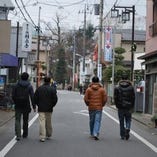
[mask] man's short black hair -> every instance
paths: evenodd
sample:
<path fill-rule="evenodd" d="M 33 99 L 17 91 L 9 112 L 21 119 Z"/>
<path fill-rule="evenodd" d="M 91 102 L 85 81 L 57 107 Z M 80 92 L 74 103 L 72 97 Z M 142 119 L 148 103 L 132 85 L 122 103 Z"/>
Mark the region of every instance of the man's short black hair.
<path fill-rule="evenodd" d="M 24 80 L 28 80 L 29 76 L 30 75 L 26 72 L 23 72 L 21 75 L 21 79 Z"/>
<path fill-rule="evenodd" d="M 99 82 L 99 78 L 96 76 L 95 76 L 92 78 L 92 82 L 95 83 Z"/>
<path fill-rule="evenodd" d="M 51 79 L 50 77 L 45 77 L 44 80 L 45 83 L 50 83 Z"/>

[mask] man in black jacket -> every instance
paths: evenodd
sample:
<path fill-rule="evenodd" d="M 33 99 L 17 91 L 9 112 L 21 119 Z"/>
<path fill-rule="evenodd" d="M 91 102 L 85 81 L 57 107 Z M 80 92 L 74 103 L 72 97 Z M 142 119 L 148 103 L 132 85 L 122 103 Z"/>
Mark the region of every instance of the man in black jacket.
<path fill-rule="evenodd" d="M 15 104 L 15 128 L 16 140 L 20 140 L 21 138 L 21 116 L 23 116 L 23 138 L 27 138 L 28 134 L 28 126 L 29 114 L 31 111 L 31 109 L 30 104 L 31 104 L 35 113 L 36 107 L 33 100 L 34 94 L 33 88 L 29 81 L 28 82 L 29 74 L 25 72 L 23 74 L 22 72 L 21 78 L 17 83 L 13 89 L 12 94 L 12 98 Z M 30 101 L 31 99 L 31 103 Z"/>
<path fill-rule="evenodd" d="M 52 116 L 53 108 L 56 104 L 58 99 L 56 89 L 50 85 L 50 82 L 51 78 L 49 77 L 45 77 L 44 80 L 44 84 L 37 88 L 35 92 L 34 99 L 35 102 L 38 107 L 39 119 L 39 123 L 40 141 L 43 142 L 44 142 L 46 138 L 50 138 L 52 134 L 52 127 L 51 120 Z"/>
<path fill-rule="evenodd" d="M 114 98 L 115 104 L 118 109 L 118 114 L 120 125 L 120 133 L 121 139 L 125 139 L 128 140 L 130 136 L 129 134 L 131 125 L 132 112 L 134 107 L 135 97 L 135 93 L 134 88 L 129 80 L 127 80 L 128 78 L 126 74 L 123 74 L 122 76 L 122 80 L 120 81 L 118 86 L 114 89 Z"/>

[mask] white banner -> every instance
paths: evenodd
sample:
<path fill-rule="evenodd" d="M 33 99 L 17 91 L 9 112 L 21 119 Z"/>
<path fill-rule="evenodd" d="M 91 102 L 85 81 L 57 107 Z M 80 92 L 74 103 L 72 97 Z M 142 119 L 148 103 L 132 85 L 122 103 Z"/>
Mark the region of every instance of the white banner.
<path fill-rule="evenodd" d="M 105 32 L 105 42 L 104 46 L 105 44 L 104 53 L 104 60 L 110 62 L 112 62 L 112 43 L 113 45 L 112 40 L 112 27 L 106 27 L 105 30 L 104 34 Z"/>
<path fill-rule="evenodd" d="M 98 64 L 97 75 L 97 76 L 101 82 L 102 78 L 102 64 Z"/>
<path fill-rule="evenodd" d="M 25 51 L 30 52 L 32 49 L 32 25 L 29 23 L 23 23 L 23 25 L 22 30 L 23 28 L 22 33 L 22 51 Z"/>

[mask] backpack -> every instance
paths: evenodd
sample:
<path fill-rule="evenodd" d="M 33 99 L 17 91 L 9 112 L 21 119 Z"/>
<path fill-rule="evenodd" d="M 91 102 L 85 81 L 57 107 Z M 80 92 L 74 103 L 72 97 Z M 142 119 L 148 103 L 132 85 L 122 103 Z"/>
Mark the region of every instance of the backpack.
<path fill-rule="evenodd" d="M 23 86 L 17 85 L 15 91 L 15 104 L 21 104 L 19 105 L 25 104 L 23 105 L 28 104 L 29 100 L 29 86 Z"/>

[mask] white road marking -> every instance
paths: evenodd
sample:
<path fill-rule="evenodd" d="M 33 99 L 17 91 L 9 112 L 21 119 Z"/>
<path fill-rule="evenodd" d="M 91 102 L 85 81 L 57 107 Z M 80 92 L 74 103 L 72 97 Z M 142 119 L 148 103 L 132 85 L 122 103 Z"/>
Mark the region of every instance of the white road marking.
<path fill-rule="evenodd" d="M 11 149 L 16 143 L 17 141 L 16 140 L 16 136 L 14 137 L 13 138 L 0 152 L 0 157 L 5 157 L 5 156 Z M 29 127 L 33 124 L 38 117 L 38 114 L 36 114 L 29 122 Z"/>
<path fill-rule="evenodd" d="M 152 144 L 141 136 L 134 131 L 132 130 L 129 132 L 133 135 L 139 140 L 151 149 L 156 153 L 157 153 L 157 147 Z M 119 124 L 119 121 L 113 117 L 105 111 L 103 109 L 103 113 L 106 114 L 106 115 L 117 123 Z"/>
<path fill-rule="evenodd" d="M 157 153 L 157 147 L 152 144 L 141 136 L 134 131 L 132 130 L 129 132 L 133 135 L 139 140 L 147 146 L 156 153 Z M 103 113 L 118 124 L 119 124 L 119 120 L 118 120 L 105 111 L 103 109 Z M 74 113 L 83 115 L 88 116 L 87 111 L 88 110 L 83 110 L 79 112 L 74 112 Z M 81 112 L 83 111 L 87 113 L 85 113 Z"/>

